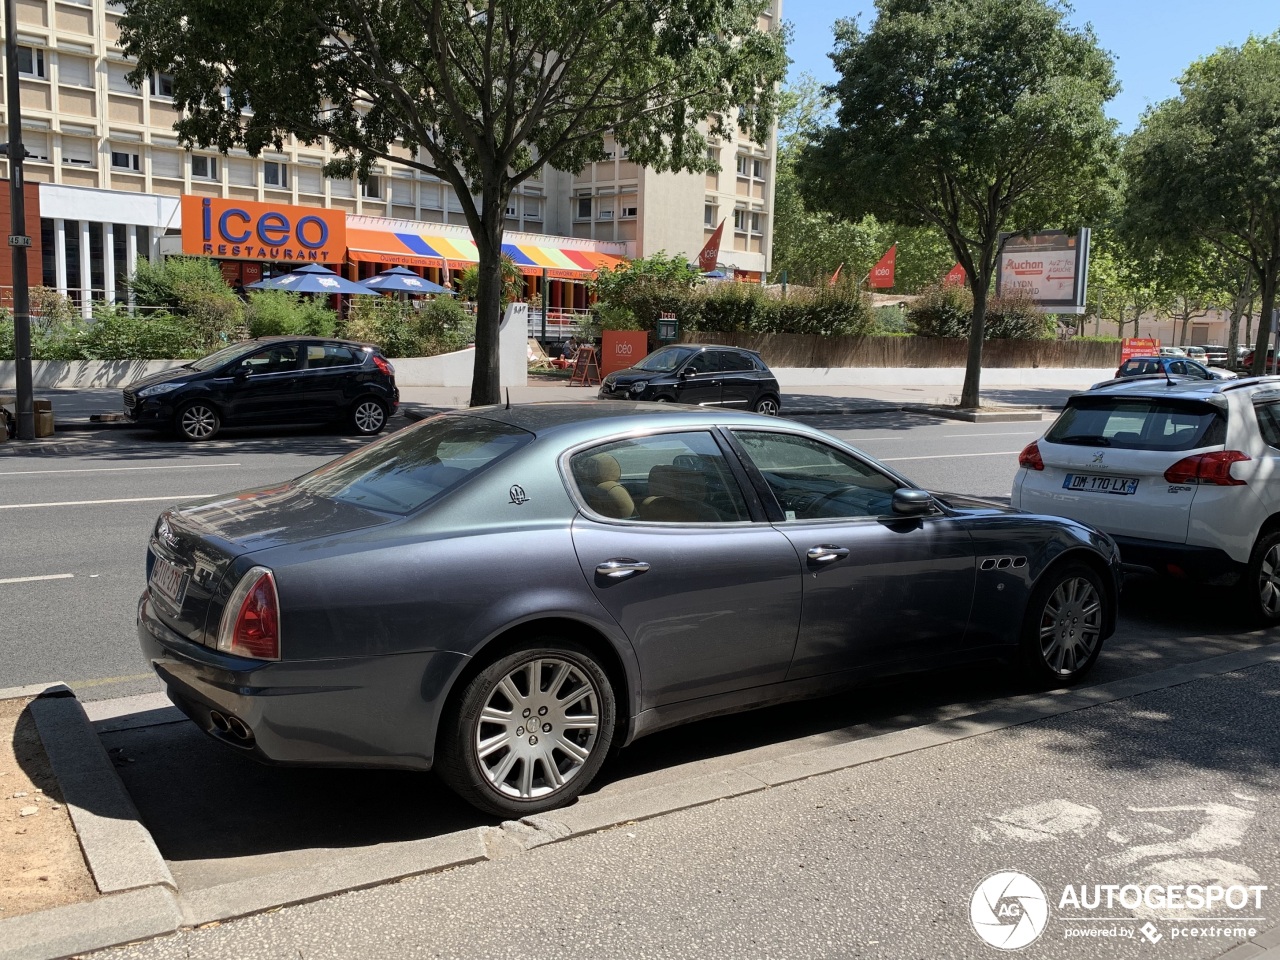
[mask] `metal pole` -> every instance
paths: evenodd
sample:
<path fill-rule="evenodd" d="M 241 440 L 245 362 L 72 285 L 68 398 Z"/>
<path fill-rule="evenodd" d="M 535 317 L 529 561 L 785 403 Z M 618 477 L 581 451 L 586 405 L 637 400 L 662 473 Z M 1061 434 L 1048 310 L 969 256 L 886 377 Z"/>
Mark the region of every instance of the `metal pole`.
<path fill-rule="evenodd" d="M 547 338 L 547 315 L 549 295 L 548 282 L 548 272 L 545 267 L 541 273 L 541 300 L 542 304 L 541 315 L 541 331 L 542 335 L 541 339 L 545 342 Z"/>
<path fill-rule="evenodd" d="M 23 441 L 35 440 L 34 406 L 31 357 L 30 309 L 27 267 L 27 253 L 32 239 L 26 235 L 23 178 L 24 149 L 21 140 L 20 86 L 17 59 L 16 0 L 5 0 L 5 30 L 8 149 L 11 211 L 11 234 L 8 239 L 12 257 L 13 299 L 13 317 L 15 333 L 17 439 Z"/>

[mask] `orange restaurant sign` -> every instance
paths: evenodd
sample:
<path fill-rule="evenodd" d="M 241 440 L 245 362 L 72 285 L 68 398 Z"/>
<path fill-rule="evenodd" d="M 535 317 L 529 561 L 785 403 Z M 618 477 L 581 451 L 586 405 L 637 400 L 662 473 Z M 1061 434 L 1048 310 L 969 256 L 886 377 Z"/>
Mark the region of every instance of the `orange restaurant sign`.
<path fill-rule="evenodd" d="M 184 254 L 239 260 L 298 261 L 337 265 L 343 263 L 346 253 L 346 214 L 339 210 L 184 195 L 181 199 L 182 226 L 182 249 Z"/>

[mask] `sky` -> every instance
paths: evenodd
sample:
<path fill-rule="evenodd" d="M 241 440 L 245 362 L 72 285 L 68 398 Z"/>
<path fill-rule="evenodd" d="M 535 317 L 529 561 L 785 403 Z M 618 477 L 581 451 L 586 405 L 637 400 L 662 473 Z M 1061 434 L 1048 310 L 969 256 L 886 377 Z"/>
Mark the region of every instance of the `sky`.
<path fill-rule="evenodd" d="M 1078 27 L 1090 22 L 1101 46 L 1112 54 L 1122 90 L 1107 106 L 1108 115 L 1118 121 L 1120 133 L 1132 132 L 1145 108 L 1177 94 L 1176 79 L 1190 63 L 1225 45 L 1239 45 L 1252 33 L 1266 36 L 1280 29 L 1280 3 L 1275 0 L 1100 0 L 1075 0 L 1069 22 Z M 833 48 L 832 27 L 836 19 L 856 16 L 865 28 L 875 16 L 874 0 L 782 0 L 782 19 L 792 25 L 790 81 L 807 72 L 826 84 L 837 78 L 828 54 Z"/>

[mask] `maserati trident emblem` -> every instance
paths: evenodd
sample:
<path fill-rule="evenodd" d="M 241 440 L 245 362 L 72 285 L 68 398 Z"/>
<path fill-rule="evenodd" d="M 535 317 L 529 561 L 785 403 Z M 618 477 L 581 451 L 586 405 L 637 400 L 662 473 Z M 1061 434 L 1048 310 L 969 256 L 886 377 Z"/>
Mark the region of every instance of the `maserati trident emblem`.
<path fill-rule="evenodd" d="M 521 485 L 516 484 L 511 486 L 509 490 L 510 502 L 516 505 L 522 505 L 530 500 Z"/>

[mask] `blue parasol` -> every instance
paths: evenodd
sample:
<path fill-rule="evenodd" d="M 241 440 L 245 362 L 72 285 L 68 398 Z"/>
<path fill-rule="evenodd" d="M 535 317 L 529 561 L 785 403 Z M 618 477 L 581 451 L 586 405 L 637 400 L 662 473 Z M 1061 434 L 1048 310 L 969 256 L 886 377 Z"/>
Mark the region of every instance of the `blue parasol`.
<path fill-rule="evenodd" d="M 441 294 L 454 295 L 454 291 L 419 276 L 412 271 L 402 267 L 394 267 L 381 272 L 377 275 L 361 282 L 369 289 L 378 292 L 403 292 L 413 294 Z"/>
<path fill-rule="evenodd" d="M 318 264 L 309 264 L 290 273 L 250 284 L 249 288 L 289 290 L 301 293 L 375 295 L 377 291 L 368 288 L 362 283 L 348 280 L 331 270 Z"/>

